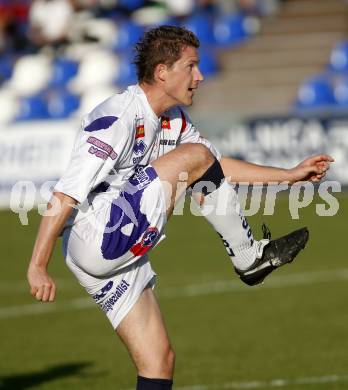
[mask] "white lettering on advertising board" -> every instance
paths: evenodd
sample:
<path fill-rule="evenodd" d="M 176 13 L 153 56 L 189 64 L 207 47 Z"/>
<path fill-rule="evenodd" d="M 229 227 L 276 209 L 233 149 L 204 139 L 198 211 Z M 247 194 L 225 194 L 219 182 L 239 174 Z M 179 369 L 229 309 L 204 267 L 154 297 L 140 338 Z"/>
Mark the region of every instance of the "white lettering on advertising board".
<path fill-rule="evenodd" d="M 49 180 L 56 180 L 60 177 L 68 163 L 70 157 L 73 144 L 78 126 L 75 122 L 63 122 L 35 122 L 27 124 L 14 125 L 7 129 L 0 131 L 0 206 L 4 207 L 8 207 L 10 202 L 10 196 L 13 186 L 19 181 L 28 181 L 33 183 L 33 186 L 38 188 L 45 182 Z"/>

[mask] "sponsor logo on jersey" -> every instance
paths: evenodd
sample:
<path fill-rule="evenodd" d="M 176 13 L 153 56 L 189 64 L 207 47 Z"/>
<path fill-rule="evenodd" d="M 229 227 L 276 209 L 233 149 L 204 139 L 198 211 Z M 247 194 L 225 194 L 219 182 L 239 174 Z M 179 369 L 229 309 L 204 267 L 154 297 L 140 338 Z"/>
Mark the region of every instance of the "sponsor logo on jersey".
<path fill-rule="evenodd" d="M 145 135 L 144 123 L 144 119 L 142 118 L 138 118 L 136 121 L 136 126 L 135 139 L 143 138 Z"/>
<path fill-rule="evenodd" d="M 133 157 L 132 160 L 133 164 L 136 165 L 140 163 L 143 158 L 143 156 L 138 156 L 140 157 Z"/>
<path fill-rule="evenodd" d="M 141 140 L 136 142 L 133 148 L 133 152 L 137 155 L 142 154 L 145 152 L 146 148 L 146 144 Z"/>
<path fill-rule="evenodd" d="M 163 116 L 162 118 L 161 116 L 161 128 L 164 129 L 171 129 L 170 118 L 168 117 Z"/>
<path fill-rule="evenodd" d="M 159 232 L 157 228 L 155 227 L 148 227 L 144 233 L 142 238 L 140 242 L 134 245 L 130 250 L 135 256 L 142 256 L 150 249 L 151 249 L 157 240 L 159 236 Z"/>
<path fill-rule="evenodd" d="M 96 156 L 97 157 L 102 159 L 103 160 L 107 160 L 108 156 L 109 158 L 108 154 L 93 146 L 91 146 L 88 151 L 91 154 Z"/>
<path fill-rule="evenodd" d="M 141 140 L 140 141 L 136 141 L 133 148 L 133 153 L 137 155 L 137 157 L 133 157 L 132 162 L 133 160 L 133 164 L 140 164 L 138 163 L 142 160 L 144 152 L 145 152 L 146 148 L 147 145 Z"/>
<path fill-rule="evenodd" d="M 109 157 L 113 160 L 114 160 L 117 158 L 117 154 L 111 146 L 99 139 L 95 137 L 91 136 L 87 139 L 87 143 L 89 143 L 100 149 L 105 152 L 106 152 Z"/>
<path fill-rule="evenodd" d="M 166 139 L 161 139 L 160 141 L 160 145 L 169 146 L 175 146 L 177 142 L 176 140 Z"/>
<path fill-rule="evenodd" d="M 113 308 L 115 304 L 123 295 L 128 289 L 131 285 L 127 282 L 123 278 L 120 283 L 117 285 L 115 290 L 111 295 L 104 303 L 100 303 L 102 310 L 106 313 L 113 309 Z"/>

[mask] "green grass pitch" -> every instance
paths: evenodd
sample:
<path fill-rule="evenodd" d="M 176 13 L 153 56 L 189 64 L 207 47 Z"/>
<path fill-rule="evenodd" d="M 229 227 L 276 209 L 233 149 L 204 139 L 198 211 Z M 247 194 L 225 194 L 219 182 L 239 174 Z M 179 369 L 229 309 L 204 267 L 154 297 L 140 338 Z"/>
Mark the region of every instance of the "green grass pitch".
<path fill-rule="evenodd" d="M 300 210 L 300 220 L 291 220 L 288 208 L 288 197 L 278 197 L 274 216 L 264 216 L 260 213 L 249 218 L 255 237 L 260 238 L 260 225 L 263 220 L 269 224 L 274 238 L 306 224 L 310 231 L 310 241 L 308 247 L 293 264 L 276 271 L 263 286 L 252 288 L 240 284 L 217 236 L 203 218 L 189 215 L 173 217 L 166 230 L 167 239 L 151 253 L 152 264 L 158 275 L 156 291 L 163 311 L 177 358 L 174 388 L 187 390 L 232 389 L 256 389 L 267 390 L 273 388 L 304 390 L 348 389 L 348 336 L 347 284 L 348 278 L 347 233 L 348 195 L 340 194 L 340 210 L 334 217 L 317 217 L 314 204 L 322 202 L 317 198 L 311 206 Z M 21 226 L 17 215 L 8 211 L 0 211 L 1 244 L 0 281 L 0 389 L 20 390 L 24 389 L 55 390 L 130 389 L 134 386 L 136 373 L 127 353 L 99 308 L 86 304 L 87 295 L 66 268 L 59 247 L 55 251 L 49 269 L 58 284 L 57 303 L 44 305 L 35 302 L 28 293 L 25 275 L 39 221 L 37 213 L 29 214 L 29 226 Z"/>

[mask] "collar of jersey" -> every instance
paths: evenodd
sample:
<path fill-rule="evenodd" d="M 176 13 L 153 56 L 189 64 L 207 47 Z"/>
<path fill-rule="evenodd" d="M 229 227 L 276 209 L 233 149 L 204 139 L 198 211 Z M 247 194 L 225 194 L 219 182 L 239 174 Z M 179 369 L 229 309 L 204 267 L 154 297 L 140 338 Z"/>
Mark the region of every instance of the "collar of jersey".
<path fill-rule="evenodd" d="M 135 93 L 142 102 L 147 111 L 148 111 L 149 115 L 152 115 L 149 117 L 155 121 L 155 122 L 159 122 L 160 120 L 160 119 L 155 113 L 149 103 L 145 93 L 139 85 L 140 84 L 136 84 L 134 87 L 134 91 Z"/>

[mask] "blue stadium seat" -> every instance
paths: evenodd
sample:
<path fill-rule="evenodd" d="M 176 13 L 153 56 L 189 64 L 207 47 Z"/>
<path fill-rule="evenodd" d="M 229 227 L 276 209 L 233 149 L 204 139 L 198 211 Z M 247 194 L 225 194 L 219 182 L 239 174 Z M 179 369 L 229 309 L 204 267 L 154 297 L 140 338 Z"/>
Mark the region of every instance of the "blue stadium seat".
<path fill-rule="evenodd" d="M 160 22 L 149 25 L 146 26 L 146 30 L 150 30 L 150 29 L 158 27 L 162 25 L 167 25 L 180 27 L 182 23 L 181 22 L 178 18 L 169 16 L 163 20 L 162 18 Z"/>
<path fill-rule="evenodd" d="M 70 91 L 64 90 L 57 90 L 49 91 L 46 96 L 48 116 L 52 119 L 60 119 L 67 118 L 74 112 L 79 108 L 80 100 L 78 96 L 69 92 Z"/>
<path fill-rule="evenodd" d="M 145 4 L 146 1 L 144 0 L 118 0 L 117 3 L 117 5 L 130 11 L 133 11 L 141 7 Z"/>
<path fill-rule="evenodd" d="M 338 78 L 334 84 L 333 91 L 334 101 L 338 109 L 339 108 L 347 108 L 348 106 L 348 76 L 345 76 Z"/>
<path fill-rule="evenodd" d="M 116 75 L 115 76 L 114 82 L 117 86 L 124 87 L 128 85 L 128 84 L 132 84 L 137 82 L 136 68 L 134 64 L 132 63 L 133 59 L 132 57 L 132 53 L 127 52 L 123 52 L 125 53 L 119 54 L 119 68 Z"/>
<path fill-rule="evenodd" d="M 247 33 L 244 26 L 244 16 L 239 13 L 232 13 L 234 14 L 225 15 L 217 19 L 214 26 L 214 37 L 217 44 L 221 47 L 227 47 L 232 46 L 241 42 L 247 38 Z"/>
<path fill-rule="evenodd" d="M 65 86 L 68 81 L 72 78 L 77 75 L 78 69 L 78 62 L 61 57 L 59 57 L 53 61 L 52 68 L 52 77 L 49 83 L 49 87 L 61 87 Z"/>
<path fill-rule="evenodd" d="M 211 77 L 217 74 L 219 70 L 218 60 L 217 57 L 216 50 L 212 49 L 213 48 L 200 47 L 199 51 L 200 61 L 200 69 L 204 77 L 207 78 Z"/>
<path fill-rule="evenodd" d="M 12 75 L 13 65 L 13 59 L 8 55 L 5 54 L 0 56 L 0 83 L 5 80 L 6 80 L 10 79 Z"/>
<path fill-rule="evenodd" d="M 112 45 L 112 50 L 119 51 L 126 50 L 133 46 L 139 39 L 143 35 L 144 31 L 143 27 L 129 20 L 121 20 L 117 22 L 118 32 L 116 40 Z"/>
<path fill-rule="evenodd" d="M 14 121 L 25 121 L 29 120 L 48 119 L 49 117 L 47 109 L 47 105 L 44 98 L 41 94 L 32 96 L 20 98 L 19 103 L 19 110 L 17 115 Z"/>
<path fill-rule="evenodd" d="M 337 44 L 333 49 L 330 56 L 330 68 L 335 71 L 337 72 L 348 71 L 348 41 L 342 41 Z"/>
<path fill-rule="evenodd" d="M 334 100 L 332 87 L 330 81 L 328 77 L 324 75 L 319 75 L 307 80 L 303 82 L 299 89 L 298 94 L 296 105 L 297 108 L 308 109 L 314 109 L 322 107 L 329 106 L 334 104 Z"/>
<path fill-rule="evenodd" d="M 215 44 L 213 24 L 212 16 L 204 12 L 194 14 L 192 17 L 187 18 L 183 24 L 184 27 L 196 34 L 200 41 L 202 45 L 213 45 Z"/>

